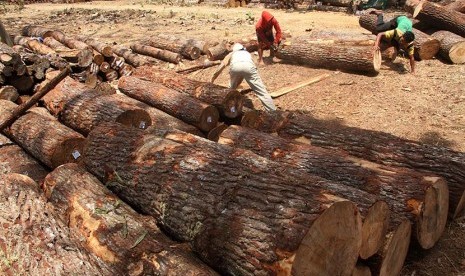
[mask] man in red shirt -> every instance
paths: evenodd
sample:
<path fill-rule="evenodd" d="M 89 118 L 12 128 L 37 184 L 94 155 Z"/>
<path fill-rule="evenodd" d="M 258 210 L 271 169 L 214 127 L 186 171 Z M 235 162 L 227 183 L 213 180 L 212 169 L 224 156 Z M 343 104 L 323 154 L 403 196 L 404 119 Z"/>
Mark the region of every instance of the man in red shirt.
<path fill-rule="evenodd" d="M 261 64 L 263 61 L 263 50 L 270 49 L 270 56 L 273 57 L 278 46 L 281 41 L 282 34 L 281 29 L 278 22 L 271 13 L 267 11 L 263 11 L 261 17 L 257 23 L 255 27 L 256 27 L 256 32 L 259 45 L 258 46 L 258 53 L 259 57 L 258 64 Z M 273 33 L 273 27 L 274 27 L 276 34 L 274 37 Z"/>

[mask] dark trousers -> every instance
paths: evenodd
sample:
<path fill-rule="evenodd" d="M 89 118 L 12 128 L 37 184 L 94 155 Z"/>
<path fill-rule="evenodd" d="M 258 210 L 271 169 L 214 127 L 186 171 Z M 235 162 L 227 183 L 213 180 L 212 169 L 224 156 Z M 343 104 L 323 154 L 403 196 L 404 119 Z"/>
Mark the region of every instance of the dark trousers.
<path fill-rule="evenodd" d="M 397 27 L 396 18 L 386 22 L 384 22 L 383 15 L 384 14 L 380 14 L 377 16 L 376 31 L 377 33 L 386 31 L 394 29 Z"/>

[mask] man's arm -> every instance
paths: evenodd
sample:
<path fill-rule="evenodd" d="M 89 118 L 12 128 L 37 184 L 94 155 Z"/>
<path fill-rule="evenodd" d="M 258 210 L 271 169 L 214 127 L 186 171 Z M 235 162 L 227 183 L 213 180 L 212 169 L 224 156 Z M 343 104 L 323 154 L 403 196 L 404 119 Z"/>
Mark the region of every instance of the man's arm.
<path fill-rule="evenodd" d="M 374 50 L 379 50 L 379 46 L 382 38 L 385 36 L 385 32 L 380 32 L 382 33 L 378 33 L 374 47 Z"/>
<path fill-rule="evenodd" d="M 211 83 L 215 83 L 214 82 L 221 73 L 225 67 L 229 65 L 232 53 L 232 52 L 226 56 L 217 68 L 217 69 L 214 73 L 211 79 Z"/>
<path fill-rule="evenodd" d="M 272 21 L 275 30 L 276 32 L 276 33 L 274 42 L 277 46 L 281 40 L 282 36 L 282 32 L 280 26 L 278 22 L 274 17 Z"/>
<path fill-rule="evenodd" d="M 410 65 L 411 69 L 411 73 L 414 74 L 415 72 L 415 61 L 413 53 L 412 55 L 409 55 Z"/>

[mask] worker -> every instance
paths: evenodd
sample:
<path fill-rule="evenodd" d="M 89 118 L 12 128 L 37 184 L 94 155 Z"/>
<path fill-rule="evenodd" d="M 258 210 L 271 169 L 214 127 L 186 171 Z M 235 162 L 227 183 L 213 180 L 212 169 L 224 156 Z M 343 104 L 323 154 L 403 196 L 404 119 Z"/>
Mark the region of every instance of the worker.
<path fill-rule="evenodd" d="M 232 52 L 227 55 L 220 64 L 211 79 L 212 84 L 228 64 L 230 67 L 230 88 L 236 89 L 245 78 L 250 87 L 255 93 L 262 103 L 267 111 L 276 110 L 276 107 L 262 80 L 259 75 L 256 67 L 251 55 L 241 43 L 235 43 L 232 48 Z"/>
<path fill-rule="evenodd" d="M 11 47 L 13 46 L 13 43 L 11 38 L 4 27 L 1 21 L 0 23 L 0 41 L 6 44 Z"/>
<path fill-rule="evenodd" d="M 279 45 L 281 41 L 282 35 L 281 29 L 279 24 L 272 14 L 267 11 L 263 11 L 260 18 L 255 27 L 256 28 L 256 32 L 258 43 L 258 57 L 259 55 L 258 63 L 259 65 L 263 63 L 263 50 L 270 49 L 270 57 L 274 57 Z M 273 27 L 275 29 L 276 35 L 273 34 Z"/>
<path fill-rule="evenodd" d="M 384 22 L 383 15 L 382 11 L 378 10 L 374 10 L 370 13 L 373 13 L 377 15 L 377 19 L 376 32 L 378 32 L 374 48 L 375 50 L 379 50 L 379 46 L 382 38 L 388 41 L 398 50 L 402 49 L 408 54 L 411 68 L 411 73 L 414 74 L 415 72 L 414 45 L 414 41 L 415 37 L 412 31 L 412 21 L 405 16 L 399 16 L 387 22 Z"/>

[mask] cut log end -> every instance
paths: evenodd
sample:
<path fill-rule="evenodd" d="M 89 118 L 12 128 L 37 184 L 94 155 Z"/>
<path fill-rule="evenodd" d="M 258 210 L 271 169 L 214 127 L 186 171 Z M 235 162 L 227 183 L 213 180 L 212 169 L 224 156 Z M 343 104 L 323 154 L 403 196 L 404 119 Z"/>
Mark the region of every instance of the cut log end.
<path fill-rule="evenodd" d="M 80 50 L 78 54 L 78 65 L 81 67 L 85 68 L 89 66 L 93 61 L 94 56 L 92 51 L 89 49 L 83 49 L 85 50 Z"/>
<path fill-rule="evenodd" d="M 195 60 L 198 59 L 201 55 L 201 50 L 197 47 L 190 47 L 186 52 L 188 56 L 188 58 L 193 59 L 191 60 Z"/>
<path fill-rule="evenodd" d="M 362 259 L 366 259 L 372 256 L 377 253 L 384 242 L 389 222 L 389 213 L 390 215 L 389 207 L 387 203 L 383 201 L 377 201 L 368 211 L 368 213 L 364 220 L 362 228 L 362 245 L 360 251 L 360 256 Z"/>
<path fill-rule="evenodd" d="M 292 269 L 293 275 L 350 275 L 354 268 L 358 257 L 361 244 L 361 219 L 356 207 L 354 204 L 348 201 L 342 201 L 334 204 L 323 213 L 313 224 L 307 233 L 296 253 Z"/>
<path fill-rule="evenodd" d="M 218 142 L 220 140 L 220 136 L 223 131 L 228 128 L 228 125 L 222 123 L 222 124 L 219 125 L 210 130 L 207 135 L 207 139 L 211 140 L 212 141 Z"/>
<path fill-rule="evenodd" d="M 216 107 L 210 105 L 204 109 L 203 110 L 198 124 L 197 127 L 203 131 L 207 132 L 214 128 L 215 128 L 218 123 L 219 117 L 219 113 Z"/>
<path fill-rule="evenodd" d="M 405 261 L 409 246 L 411 237 L 411 223 L 405 219 L 399 226 L 393 234 L 389 242 L 386 246 L 388 247 L 385 252 L 386 252 L 382 262 L 379 276 L 399 275 Z"/>
<path fill-rule="evenodd" d="M 152 123 L 152 121 L 149 114 L 144 110 L 138 109 L 134 109 L 136 110 L 131 110 L 123 112 L 115 121 L 124 125 L 134 127 L 134 128 L 145 129 L 149 127 Z"/>
<path fill-rule="evenodd" d="M 241 113 L 243 105 L 243 97 L 241 93 L 239 91 L 230 89 L 232 90 L 225 96 L 225 99 L 223 105 L 224 109 L 223 112 L 225 117 L 230 118 L 234 118 L 238 117 Z"/>
<path fill-rule="evenodd" d="M 73 138 L 65 141 L 58 147 L 55 150 L 52 156 L 51 160 L 53 167 L 57 167 L 63 164 L 77 162 L 81 155 L 82 154 L 85 142 L 85 138 Z"/>
<path fill-rule="evenodd" d="M 449 192 L 447 184 L 443 179 L 435 177 L 430 177 L 426 180 L 434 182 L 426 191 L 421 213 L 418 217 L 417 227 L 416 232 L 418 241 L 422 248 L 427 249 L 432 248 L 443 234 L 447 221 L 449 202 Z"/>
<path fill-rule="evenodd" d="M 416 50 L 416 56 L 417 54 L 419 60 L 428 60 L 433 58 L 438 52 L 440 47 L 440 41 L 436 39 L 432 39 L 430 40 L 421 44 L 421 48 L 417 49 Z"/>
<path fill-rule="evenodd" d="M 465 41 L 459 43 L 457 43 L 453 46 L 451 48 L 449 52 L 449 57 L 454 64 L 460 64 L 465 63 Z"/>
<path fill-rule="evenodd" d="M 373 58 L 373 67 L 375 72 L 379 72 L 381 67 L 382 58 L 381 56 L 381 52 L 380 50 L 376 50 L 374 53 Z"/>

